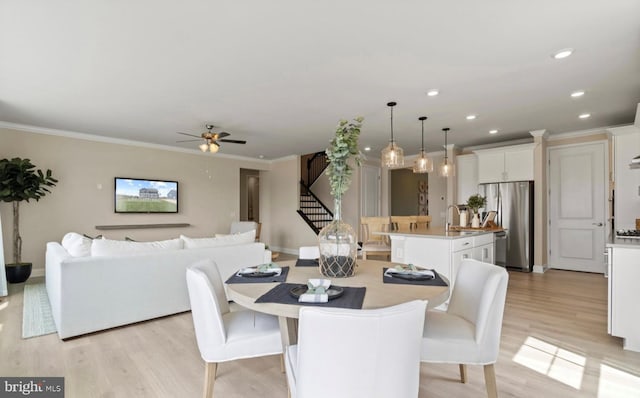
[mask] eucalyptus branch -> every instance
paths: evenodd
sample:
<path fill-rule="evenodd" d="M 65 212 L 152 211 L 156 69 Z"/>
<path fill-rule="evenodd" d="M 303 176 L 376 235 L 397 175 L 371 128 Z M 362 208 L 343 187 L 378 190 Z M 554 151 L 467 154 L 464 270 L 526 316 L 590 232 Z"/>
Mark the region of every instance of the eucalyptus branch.
<path fill-rule="evenodd" d="M 361 166 L 364 156 L 358 148 L 358 141 L 363 120 L 363 117 L 356 117 L 350 122 L 346 120 L 340 120 L 334 138 L 331 140 L 330 145 L 326 150 L 328 165 L 325 172 L 329 179 L 331 190 L 331 195 L 339 199 L 348 189 L 350 185 L 354 167 L 350 162 L 351 158 L 357 167 Z"/>

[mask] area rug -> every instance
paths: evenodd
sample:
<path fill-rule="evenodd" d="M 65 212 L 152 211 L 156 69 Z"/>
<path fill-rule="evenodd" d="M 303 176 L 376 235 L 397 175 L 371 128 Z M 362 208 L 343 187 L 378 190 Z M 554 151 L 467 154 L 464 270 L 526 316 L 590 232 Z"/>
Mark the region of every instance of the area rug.
<path fill-rule="evenodd" d="M 57 332 L 52 315 L 51 308 L 44 283 L 38 283 L 34 284 L 24 284 L 23 313 L 22 338 L 28 338 L 49 334 Z"/>

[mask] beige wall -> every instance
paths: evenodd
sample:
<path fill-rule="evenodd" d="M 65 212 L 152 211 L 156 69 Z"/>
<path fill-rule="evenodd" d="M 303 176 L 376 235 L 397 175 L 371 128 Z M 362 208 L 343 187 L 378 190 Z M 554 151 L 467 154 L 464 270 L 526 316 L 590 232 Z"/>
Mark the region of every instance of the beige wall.
<path fill-rule="evenodd" d="M 260 181 L 265 185 L 269 185 L 270 207 L 268 211 L 271 217 L 270 236 L 268 243 L 272 249 L 280 251 L 297 252 L 298 247 L 317 244 L 317 236 L 305 222 L 296 212 L 298 208 L 300 171 L 298 156 L 292 156 L 280 160 L 274 161 L 271 166 L 271 170 L 262 174 L 266 177 Z"/>
<path fill-rule="evenodd" d="M 71 231 L 92 235 L 103 234 L 108 238 L 121 239 L 127 236 L 140 241 L 173 238 L 183 234 L 195 237 L 227 232 L 231 222 L 239 219 L 239 168 L 267 169 L 271 166 L 266 162 L 234 159 L 208 154 L 190 153 L 136 146 L 101 142 L 5 129 L 0 129 L 0 158 L 22 157 L 31 159 L 38 168 L 51 170 L 59 182 L 52 192 L 38 202 L 21 203 L 20 225 L 23 242 L 23 260 L 34 263 L 35 269 L 44 267 L 45 244 L 49 241 L 60 241 L 65 233 Z M 114 214 L 114 180 L 115 176 L 175 180 L 179 182 L 179 214 Z M 157 223 L 190 223 L 188 228 L 139 229 L 102 231 L 95 230 L 95 225 L 150 224 Z M 6 260 L 12 260 L 12 219 L 10 203 L 0 203 Z"/>

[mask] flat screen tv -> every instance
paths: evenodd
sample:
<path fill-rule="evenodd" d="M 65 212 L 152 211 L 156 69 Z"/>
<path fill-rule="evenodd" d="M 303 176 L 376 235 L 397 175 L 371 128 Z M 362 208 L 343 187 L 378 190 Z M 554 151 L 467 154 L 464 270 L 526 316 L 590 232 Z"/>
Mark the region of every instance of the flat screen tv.
<path fill-rule="evenodd" d="M 115 177 L 115 213 L 178 213 L 178 181 L 173 181 L 127 178 Z"/>

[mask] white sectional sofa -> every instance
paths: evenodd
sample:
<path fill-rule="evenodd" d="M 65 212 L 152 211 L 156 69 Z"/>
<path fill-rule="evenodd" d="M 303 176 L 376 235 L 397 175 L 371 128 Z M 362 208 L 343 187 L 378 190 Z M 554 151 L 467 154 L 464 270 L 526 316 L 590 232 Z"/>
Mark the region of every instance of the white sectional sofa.
<path fill-rule="evenodd" d="M 191 240 L 191 248 L 175 248 L 173 243 L 167 247 L 161 247 L 154 251 L 139 253 L 110 255 L 108 250 L 94 251 L 97 255 L 83 253 L 82 256 L 74 256 L 58 242 L 48 242 L 46 250 L 46 286 L 58 335 L 62 339 L 190 310 L 186 281 L 186 268 L 197 261 L 208 258 L 216 262 L 224 280 L 240 268 L 271 262 L 271 254 L 262 243 L 244 243 L 213 247 L 196 247 L 192 241 L 200 241 L 200 246 L 205 240 Z M 188 247 L 183 239 L 179 247 Z M 94 241 L 93 248 L 103 242 Z"/>

